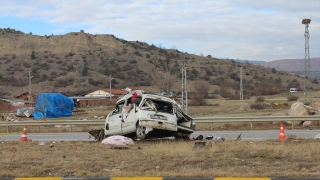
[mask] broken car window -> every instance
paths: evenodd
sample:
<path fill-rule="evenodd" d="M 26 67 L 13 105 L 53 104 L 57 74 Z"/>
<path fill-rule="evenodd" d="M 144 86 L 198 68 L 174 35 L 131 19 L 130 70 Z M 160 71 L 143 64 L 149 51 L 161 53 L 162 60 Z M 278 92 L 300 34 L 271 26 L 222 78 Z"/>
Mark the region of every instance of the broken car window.
<path fill-rule="evenodd" d="M 122 111 L 122 107 L 123 107 L 125 102 L 123 101 L 119 103 L 116 105 L 116 108 L 113 112 L 113 114 L 116 114 L 121 112 Z"/>
<path fill-rule="evenodd" d="M 146 99 L 146 101 L 142 104 L 141 108 L 147 110 L 151 110 L 159 112 L 168 113 L 173 114 L 173 107 L 172 103 L 164 101 L 162 101 L 151 99 Z"/>

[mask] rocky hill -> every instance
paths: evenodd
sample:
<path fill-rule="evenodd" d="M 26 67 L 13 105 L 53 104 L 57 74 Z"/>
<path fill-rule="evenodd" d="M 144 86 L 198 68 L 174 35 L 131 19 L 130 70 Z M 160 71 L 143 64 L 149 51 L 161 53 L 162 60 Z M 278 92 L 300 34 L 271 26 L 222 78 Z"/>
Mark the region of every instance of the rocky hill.
<path fill-rule="evenodd" d="M 276 60 L 268 62 L 263 62 L 259 64 L 262 65 L 262 66 L 270 68 L 275 68 L 276 70 L 283 71 L 304 71 L 305 63 L 305 59 L 284 59 L 282 60 Z M 316 57 L 318 58 L 310 58 L 310 71 L 319 71 L 320 69 L 320 57 Z"/>
<path fill-rule="evenodd" d="M 232 59 L 217 59 L 210 56 L 201 56 L 185 53 L 175 49 L 166 49 L 138 41 L 127 41 L 108 34 L 94 35 L 83 32 L 73 32 L 63 35 L 37 36 L 29 34 L 7 28 L 9 29 L 0 29 L 0 97 L 13 97 L 29 90 L 29 71 L 32 77 L 31 81 L 33 92 L 60 92 L 68 95 L 83 94 L 104 87 L 109 87 L 111 74 L 113 88 L 121 88 L 133 86 L 141 86 L 145 89 L 157 92 L 161 91 L 157 85 L 162 84 L 154 78 L 161 78 L 163 74 L 177 78 L 171 89 L 178 93 L 181 89 L 181 74 L 182 58 L 187 61 L 188 92 L 208 88 L 208 97 L 214 97 L 219 95 L 229 98 L 239 98 L 240 67 L 242 67 L 243 77 L 243 88 L 245 96 L 273 94 L 285 92 L 291 87 L 303 88 L 303 78 L 297 77 L 275 69 L 246 63 L 237 62 Z M 313 88 L 320 89 L 320 84 L 313 83 Z"/>

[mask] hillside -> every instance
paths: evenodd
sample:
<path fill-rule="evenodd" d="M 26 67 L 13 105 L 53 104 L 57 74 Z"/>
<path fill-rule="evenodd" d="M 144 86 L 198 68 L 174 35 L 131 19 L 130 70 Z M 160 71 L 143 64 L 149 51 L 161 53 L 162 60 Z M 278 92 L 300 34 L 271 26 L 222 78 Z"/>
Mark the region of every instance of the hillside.
<path fill-rule="evenodd" d="M 68 95 L 83 94 L 104 87 L 109 87 L 110 82 L 109 75 L 113 77 L 112 84 L 113 88 L 122 88 L 130 86 L 141 86 L 146 90 L 158 92 L 161 90 L 153 77 L 158 74 L 170 74 L 177 77 L 172 90 L 176 92 L 181 92 L 181 75 L 180 71 L 183 57 L 187 60 L 188 82 L 188 92 L 199 91 L 194 82 L 201 83 L 200 89 L 208 87 L 207 98 L 219 96 L 236 99 L 239 95 L 240 67 L 243 67 L 243 87 L 245 96 L 275 94 L 288 91 L 288 88 L 293 87 L 303 88 L 303 79 L 274 69 L 247 63 L 237 62 L 233 60 L 217 59 L 210 56 L 200 56 L 181 52 L 176 49 L 166 49 L 138 41 L 127 41 L 111 35 L 94 35 L 83 32 L 73 32 L 59 36 L 52 35 L 48 36 L 37 36 L 10 29 L 0 29 L 0 96 L 5 97 L 13 97 L 29 90 L 28 74 L 30 70 L 32 77 L 32 86 L 33 92 L 60 92 Z M 320 84 L 312 83 L 313 89 L 320 89 Z"/>
<path fill-rule="evenodd" d="M 275 68 L 276 70 L 283 71 L 304 71 L 305 59 L 283 59 L 281 60 L 277 60 L 266 62 L 261 62 L 260 65 L 270 68 Z M 310 58 L 310 71 L 319 71 L 320 67 L 320 57 L 316 57 L 318 58 Z"/>

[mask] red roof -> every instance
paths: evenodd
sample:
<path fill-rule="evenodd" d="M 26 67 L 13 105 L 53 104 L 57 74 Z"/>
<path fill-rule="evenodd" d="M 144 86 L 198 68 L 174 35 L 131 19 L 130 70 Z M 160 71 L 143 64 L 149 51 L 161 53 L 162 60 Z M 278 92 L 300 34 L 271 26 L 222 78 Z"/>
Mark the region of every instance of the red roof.
<path fill-rule="evenodd" d="M 143 90 L 143 88 L 139 87 L 127 87 L 133 90 Z"/>
<path fill-rule="evenodd" d="M 128 91 L 120 89 L 111 89 L 111 94 L 118 95 L 124 95 L 128 93 Z M 108 88 L 103 88 L 100 90 L 103 90 L 110 93 L 110 89 Z"/>

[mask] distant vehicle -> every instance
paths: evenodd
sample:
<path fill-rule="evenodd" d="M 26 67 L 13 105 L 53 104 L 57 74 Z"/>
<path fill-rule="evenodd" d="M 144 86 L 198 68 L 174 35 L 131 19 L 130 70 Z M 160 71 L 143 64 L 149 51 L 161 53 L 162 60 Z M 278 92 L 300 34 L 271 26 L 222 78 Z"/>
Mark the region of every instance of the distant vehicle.
<path fill-rule="evenodd" d="M 297 92 L 297 88 L 290 88 L 290 93 L 294 93 Z"/>
<path fill-rule="evenodd" d="M 177 139 L 189 139 L 190 134 L 194 132 L 195 128 L 195 124 L 193 119 L 182 111 L 176 101 L 170 98 L 159 95 L 149 94 L 144 93 L 141 91 L 132 91 L 117 101 L 115 110 L 109 113 L 105 122 L 104 128 L 93 133 L 93 131 L 89 132 L 92 135 L 96 134 L 95 139 L 101 140 L 108 136 L 117 135 L 121 135 L 142 140 L 150 138 L 160 138 L 173 136 Z"/>

